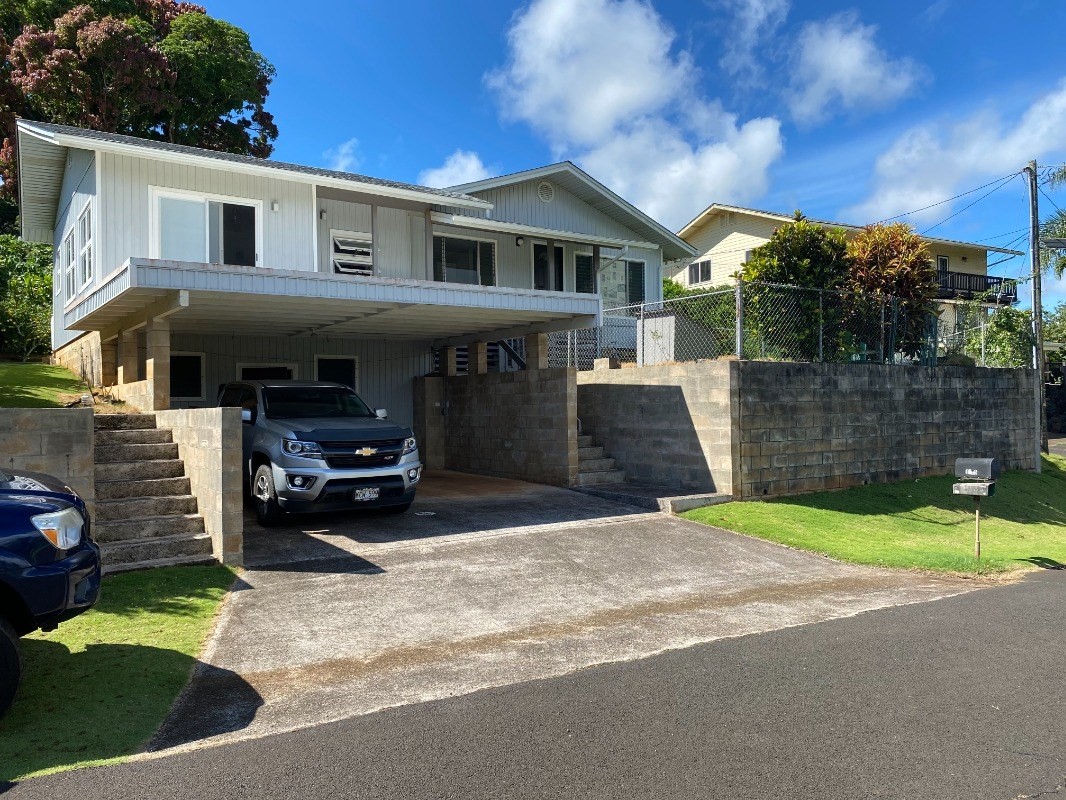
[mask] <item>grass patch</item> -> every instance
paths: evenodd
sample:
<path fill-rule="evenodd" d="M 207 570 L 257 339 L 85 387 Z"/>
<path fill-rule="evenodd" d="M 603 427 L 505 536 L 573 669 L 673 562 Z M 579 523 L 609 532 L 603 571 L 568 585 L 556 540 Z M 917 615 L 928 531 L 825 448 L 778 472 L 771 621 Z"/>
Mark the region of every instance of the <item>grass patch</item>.
<path fill-rule="evenodd" d="M 1044 456 L 1042 473 L 1006 472 L 998 483 L 995 497 L 982 500 L 982 557 L 979 563 L 974 557 L 974 505 L 971 498 L 952 495 L 953 477 L 944 476 L 757 502 L 730 503 L 686 512 L 685 518 L 858 564 L 969 574 L 991 574 L 1026 568 L 1063 566 L 1066 562 L 1066 457 Z"/>
<path fill-rule="evenodd" d="M 116 761 L 140 751 L 164 718 L 179 692 L 186 684 L 219 605 L 234 577 L 232 570 L 219 566 L 161 568 L 106 577 L 99 602 L 93 609 L 46 634 L 38 632 L 22 640 L 25 665 L 22 685 L 14 706 L 0 724 L 0 784 L 36 775 Z"/>
<path fill-rule="evenodd" d="M 71 371 L 61 366 L 30 362 L 26 363 L 0 361 L 0 407 L 11 408 L 48 408 L 61 407 L 88 390 L 84 383 Z"/>

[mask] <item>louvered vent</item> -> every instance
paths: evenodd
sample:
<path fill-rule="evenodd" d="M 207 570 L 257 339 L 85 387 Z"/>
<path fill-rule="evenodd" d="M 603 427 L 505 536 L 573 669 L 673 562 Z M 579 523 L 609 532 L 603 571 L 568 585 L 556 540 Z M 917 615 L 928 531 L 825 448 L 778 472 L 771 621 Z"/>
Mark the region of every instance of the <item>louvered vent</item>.
<path fill-rule="evenodd" d="M 538 196 L 541 201 L 545 203 L 550 203 L 554 198 L 554 188 L 552 184 L 546 181 L 539 183 L 537 188 Z"/>

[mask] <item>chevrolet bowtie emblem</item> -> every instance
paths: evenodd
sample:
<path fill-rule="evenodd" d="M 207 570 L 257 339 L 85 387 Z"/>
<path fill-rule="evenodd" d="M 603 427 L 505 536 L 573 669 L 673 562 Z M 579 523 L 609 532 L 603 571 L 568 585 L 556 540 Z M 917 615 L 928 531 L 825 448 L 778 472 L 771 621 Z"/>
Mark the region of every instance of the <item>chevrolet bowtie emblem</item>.
<path fill-rule="evenodd" d="M 364 447 L 354 451 L 356 455 L 367 457 L 377 454 L 378 451 L 377 448 L 369 447 Z"/>

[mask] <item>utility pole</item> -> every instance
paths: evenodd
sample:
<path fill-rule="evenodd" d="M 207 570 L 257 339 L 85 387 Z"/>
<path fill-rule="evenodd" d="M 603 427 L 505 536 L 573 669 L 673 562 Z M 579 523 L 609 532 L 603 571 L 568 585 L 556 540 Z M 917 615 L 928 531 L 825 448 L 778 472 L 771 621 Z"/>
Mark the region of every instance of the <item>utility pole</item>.
<path fill-rule="evenodd" d="M 1032 317 L 1034 348 L 1033 366 L 1036 372 L 1035 402 L 1036 432 L 1036 472 L 1041 472 L 1041 454 L 1048 452 L 1048 445 L 1045 420 L 1046 414 L 1044 392 L 1044 350 L 1042 316 L 1042 273 L 1040 259 L 1040 223 L 1038 203 L 1038 178 L 1037 163 L 1033 159 L 1025 169 L 1028 179 L 1030 202 L 1030 229 L 1033 302 Z"/>

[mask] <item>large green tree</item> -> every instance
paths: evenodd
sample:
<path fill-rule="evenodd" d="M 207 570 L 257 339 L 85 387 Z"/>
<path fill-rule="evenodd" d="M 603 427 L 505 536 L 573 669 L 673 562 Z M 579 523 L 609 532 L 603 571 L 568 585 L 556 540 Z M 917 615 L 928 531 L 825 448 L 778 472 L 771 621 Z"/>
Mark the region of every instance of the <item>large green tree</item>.
<path fill-rule="evenodd" d="M 27 243 L 12 235 L 0 235 L 0 352 L 26 359 L 35 354 L 46 352 L 50 344 L 50 323 L 52 286 L 52 249 L 47 245 Z"/>

